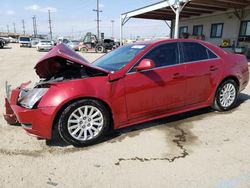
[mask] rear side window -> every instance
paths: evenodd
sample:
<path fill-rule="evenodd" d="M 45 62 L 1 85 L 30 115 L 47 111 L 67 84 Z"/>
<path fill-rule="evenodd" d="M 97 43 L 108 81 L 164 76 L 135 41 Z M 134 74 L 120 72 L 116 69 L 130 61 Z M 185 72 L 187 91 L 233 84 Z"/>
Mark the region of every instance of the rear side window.
<path fill-rule="evenodd" d="M 199 60 L 213 59 L 218 57 L 210 50 L 202 45 L 198 43 L 192 42 L 184 42 L 182 43 L 184 55 L 184 62 L 201 61 Z"/>

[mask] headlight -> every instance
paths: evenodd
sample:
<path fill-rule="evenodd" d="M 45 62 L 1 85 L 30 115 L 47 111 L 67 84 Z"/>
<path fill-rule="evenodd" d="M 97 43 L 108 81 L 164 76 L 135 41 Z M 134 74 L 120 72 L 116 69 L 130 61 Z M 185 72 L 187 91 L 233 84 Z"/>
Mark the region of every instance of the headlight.
<path fill-rule="evenodd" d="M 24 90 L 20 93 L 19 100 L 19 104 L 24 107 L 31 109 L 34 107 L 34 106 L 42 97 L 48 90 L 48 88 L 34 88 L 34 89 L 26 91 Z"/>

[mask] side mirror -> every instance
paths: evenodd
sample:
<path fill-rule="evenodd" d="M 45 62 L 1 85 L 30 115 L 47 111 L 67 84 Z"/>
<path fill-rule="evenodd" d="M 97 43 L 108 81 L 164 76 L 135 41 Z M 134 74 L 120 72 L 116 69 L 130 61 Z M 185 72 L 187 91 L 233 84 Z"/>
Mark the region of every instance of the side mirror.
<path fill-rule="evenodd" d="M 148 70 L 151 69 L 155 67 L 155 64 L 153 60 L 147 59 L 143 59 L 136 68 L 137 72 L 138 71 Z"/>

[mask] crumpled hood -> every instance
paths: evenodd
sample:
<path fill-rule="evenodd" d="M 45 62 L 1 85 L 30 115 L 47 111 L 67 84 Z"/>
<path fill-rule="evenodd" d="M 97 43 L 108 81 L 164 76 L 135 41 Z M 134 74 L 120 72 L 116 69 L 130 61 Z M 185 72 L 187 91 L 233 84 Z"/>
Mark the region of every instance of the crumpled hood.
<path fill-rule="evenodd" d="M 94 70 L 101 73 L 109 73 L 109 71 L 105 70 L 90 63 L 85 59 L 77 53 L 72 50 L 64 44 L 62 43 L 61 43 L 52 48 L 52 50 L 48 52 L 45 56 L 41 58 L 35 66 L 34 68 L 35 68 L 37 75 L 41 78 L 46 78 L 48 74 L 49 75 L 53 68 L 53 67 L 49 66 L 52 61 L 51 60 L 55 58 L 62 58 L 68 60 L 73 63 L 81 65 L 83 67 Z"/>

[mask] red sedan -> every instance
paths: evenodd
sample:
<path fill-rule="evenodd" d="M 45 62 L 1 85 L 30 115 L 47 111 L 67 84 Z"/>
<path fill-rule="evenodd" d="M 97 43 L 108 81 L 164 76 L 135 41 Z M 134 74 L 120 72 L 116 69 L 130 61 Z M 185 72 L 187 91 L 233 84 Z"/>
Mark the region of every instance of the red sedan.
<path fill-rule="evenodd" d="M 209 106 L 219 111 L 226 111 L 234 107 L 239 92 L 247 86 L 249 79 L 249 74 L 246 56 L 232 54 L 204 41 L 194 40 L 174 40 L 131 44 L 121 47 L 103 56 L 91 64 L 63 44 L 57 45 L 39 61 L 35 67 L 36 72 L 40 78 L 40 82 L 32 89 L 28 89 L 26 83 L 11 92 L 7 91 L 5 120 L 11 124 L 19 122 L 27 132 L 40 138 L 52 139 L 52 132 L 57 129 L 61 137 L 67 142 L 76 146 L 86 146 L 97 142 L 111 129 L 116 129 L 159 118 Z"/>

